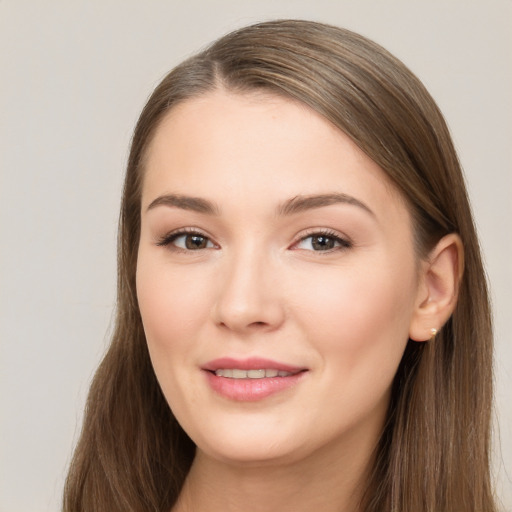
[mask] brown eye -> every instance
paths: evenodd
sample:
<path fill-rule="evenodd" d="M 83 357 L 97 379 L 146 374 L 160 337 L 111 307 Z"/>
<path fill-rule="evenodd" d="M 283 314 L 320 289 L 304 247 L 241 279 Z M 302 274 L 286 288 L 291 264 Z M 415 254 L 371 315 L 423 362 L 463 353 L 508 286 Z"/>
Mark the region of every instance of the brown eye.
<path fill-rule="evenodd" d="M 184 251 L 195 251 L 205 249 L 214 248 L 215 246 L 213 242 L 206 236 L 198 232 L 185 232 L 180 232 L 174 233 L 164 236 L 157 244 L 158 246 L 167 247 L 170 249 L 176 249 Z"/>
<path fill-rule="evenodd" d="M 316 251 L 323 251 L 333 249 L 336 245 L 336 238 L 330 237 L 323 235 L 319 235 L 317 236 L 311 236 L 311 244 L 312 248 Z"/>
<path fill-rule="evenodd" d="M 350 242 L 342 238 L 335 234 L 318 232 L 320 233 L 314 233 L 301 239 L 294 247 L 297 249 L 307 250 L 317 252 L 324 252 L 350 248 L 352 246 Z"/>
<path fill-rule="evenodd" d="M 184 242 L 186 249 L 192 250 L 203 249 L 208 246 L 208 238 L 198 234 L 191 234 L 179 238 L 185 238 Z"/>

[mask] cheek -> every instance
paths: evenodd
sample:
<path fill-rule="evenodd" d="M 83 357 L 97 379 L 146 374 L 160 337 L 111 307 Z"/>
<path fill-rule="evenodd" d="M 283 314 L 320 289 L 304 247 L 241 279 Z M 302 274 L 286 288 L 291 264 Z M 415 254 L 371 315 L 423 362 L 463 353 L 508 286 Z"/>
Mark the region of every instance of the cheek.
<path fill-rule="evenodd" d="M 156 370 L 160 364 L 170 359 L 166 357 L 159 357 L 172 353 L 174 361 L 178 361 L 185 356 L 186 348 L 194 346 L 190 341 L 204 323 L 204 316 L 207 312 L 204 290 L 201 285 L 201 280 L 197 280 L 182 270 L 178 271 L 167 265 L 154 260 L 145 260 L 143 253 L 139 258 L 137 270 L 137 294 L 140 310 L 148 345 Z"/>
<path fill-rule="evenodd" d="M 192 382 L 188 373 L 191 362 L 194 362 L 197 349 L 197 338 L 205 323 L 205 317 L 208 311 L 204 290 L 200 284 L 202 280 L 196 280 L 187 272 L 174 270 L 167 264 L 151 258 L 146 259 L 141 254 L 137 269 L 137 296 L 151 361 L 157 379 L 169 405 L 176 416 L 186 421 L 189 409 L 200 394 L 196 388 L 197 382 Z M 187 382 L 187 388 L 183 388 L 183 382 Z"/>
<path fill-rule="evenodd" d="M 413 273 L 404 272 L 384 266 L 374 266 L 378 269 L 386 268 L 386 273 L 378 270 L 368 271 L 367 267 L 331 275 L 329 280 L 315 279 L 307 286 L 308 293 L 303 293 L 304 300 L 302 310 L 298 316 L 302 321 L 303 329 L 307 330 L 322 354 L 324 366 L 341 375 L 351 375 L 360 380 L 368 379 L 372 381 L 381 377 L 387 382 L 393 377 L 406 345 L 414 298 Z M 327 282 L 329 286 L 318 286 L 318 282 Z"/>

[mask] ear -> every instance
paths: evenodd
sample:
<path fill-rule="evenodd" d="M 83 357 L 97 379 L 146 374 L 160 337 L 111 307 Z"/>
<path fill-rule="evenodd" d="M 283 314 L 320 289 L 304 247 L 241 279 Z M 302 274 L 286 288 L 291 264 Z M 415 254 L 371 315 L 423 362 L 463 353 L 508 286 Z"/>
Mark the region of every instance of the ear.
<path fill-rule="evenodd" d="M 459 284 L 463 273 L 464 261 L 463 246 L 459 236 L 455 234 L 449 234 L 442 238 L 431 252 L 426 260 L 421 263 L 417 298 L 409 329 L 409 338 L 415 341 L 429 341 L 450 317 L 455 307 L 458 296 Z"/>

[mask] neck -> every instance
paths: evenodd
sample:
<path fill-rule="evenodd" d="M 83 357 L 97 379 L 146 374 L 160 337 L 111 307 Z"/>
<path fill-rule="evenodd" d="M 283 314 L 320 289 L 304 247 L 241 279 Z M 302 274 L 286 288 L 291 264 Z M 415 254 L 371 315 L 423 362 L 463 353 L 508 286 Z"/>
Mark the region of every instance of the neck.
<path fill-rule="evenodd" d="M 358 512 L 363 484 L 367 478 L 367 472 L 371 462 L 373 449 L 360 450 L 361 446 L 352 447 L 342 453 L 334 446 L 325 446 L 322 451 L 302 460 L 288 463 L 242 464 L 227 463 L 213 458 L 198 450 L 195 460 L 173 512 L 264 512 L 299 512 L 317 510 L 324 512 Z"/>

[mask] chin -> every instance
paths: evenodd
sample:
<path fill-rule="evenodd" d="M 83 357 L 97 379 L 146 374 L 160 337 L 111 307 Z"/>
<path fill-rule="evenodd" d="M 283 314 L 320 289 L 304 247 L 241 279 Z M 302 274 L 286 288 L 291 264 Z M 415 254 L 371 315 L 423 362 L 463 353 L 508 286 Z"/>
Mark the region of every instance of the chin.
<path fill-rule="evenodd" d="M 303 443 L 298 440 L 302 438 L 292 432 L 259 423 L 250 425 L 245 422 L 233 420 L 232 425 L 227 425 L 223 428 L 217 424 L 214 431 L 195 433 L 191 431 L 191 436 L 199 451 L 214 459 L 230 464 L 256 466 L 269 464 L 290 462 L 296 458 Z"/>
<path fill-rule="evenodd" d="M 213 447 L 209 446 L 202 447 L 198 445 L 197 449 L 211 458 L 226 464 L 237 466 L 250 467 L 257 467 L 293 463 L 297 457 L 297 449 L 269 442 L 266 445 L 259 441 L 252 441 L 249 446 L 246 439 L 244 445 L 229 442 L 222 445 Z"/>

